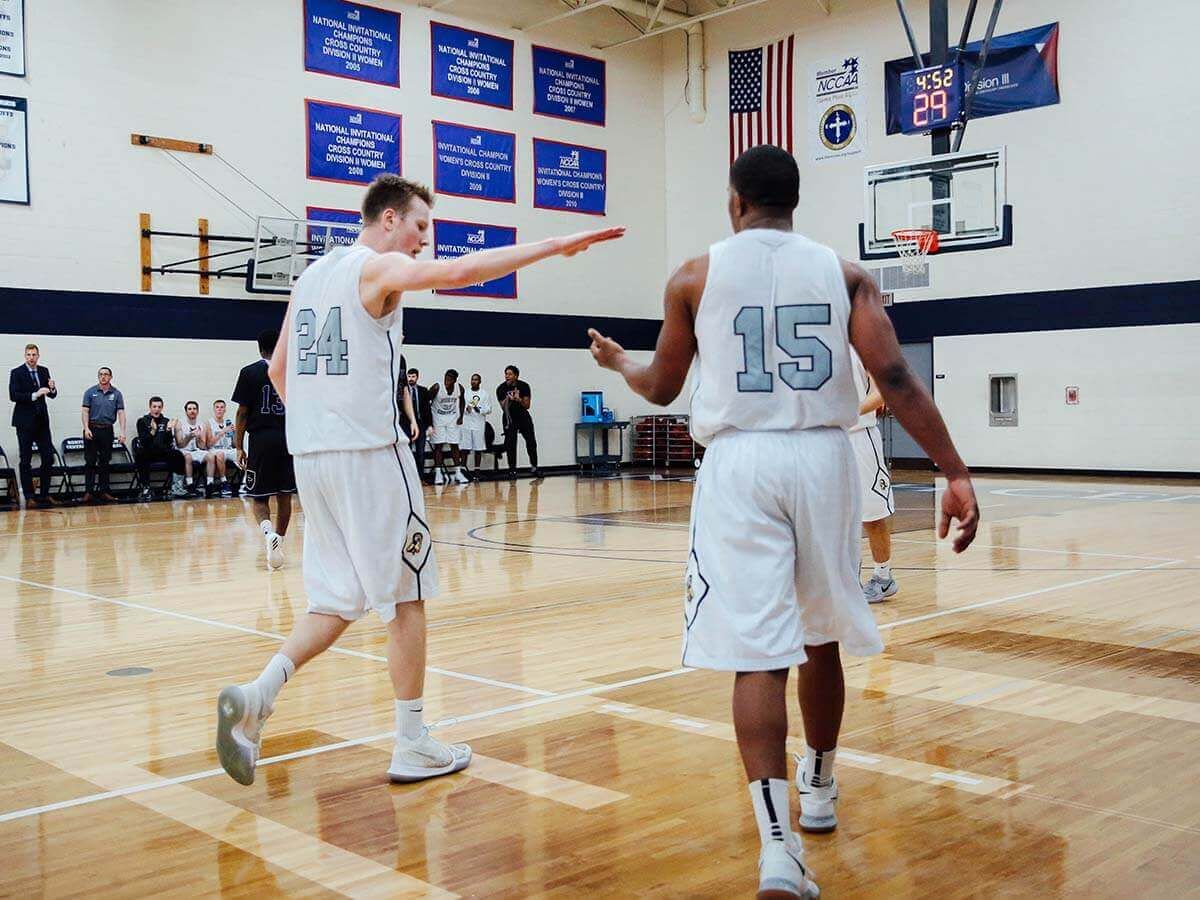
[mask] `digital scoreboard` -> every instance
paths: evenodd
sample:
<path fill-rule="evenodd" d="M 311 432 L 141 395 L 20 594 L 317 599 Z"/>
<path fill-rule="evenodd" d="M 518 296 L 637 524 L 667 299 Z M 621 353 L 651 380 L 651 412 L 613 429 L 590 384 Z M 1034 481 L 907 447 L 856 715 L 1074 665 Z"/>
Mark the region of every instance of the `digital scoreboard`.
<path fill-rule="evenodd" d="M 905 72 L 900 75 L 900 122 L 902 132 L 907 134 L 927 132 L 935 129 L 949 127 L 957 121 L 961 110 L 964 93 L 961 65 L 957 62 Z"/>

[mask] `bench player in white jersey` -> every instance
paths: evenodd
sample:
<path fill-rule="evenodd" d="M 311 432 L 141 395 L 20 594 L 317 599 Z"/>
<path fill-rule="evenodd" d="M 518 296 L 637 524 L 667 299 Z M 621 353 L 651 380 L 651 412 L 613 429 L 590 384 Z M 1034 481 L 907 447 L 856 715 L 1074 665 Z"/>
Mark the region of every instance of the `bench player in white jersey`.
<path fill-rule="evenodd" d="M 395 696 L 396 742 L 388 773 L 393 782 L 414 781 L 458 771 L 470 763 L 470 748 L 438 742 L 424 727 L 422 713 L 426 650 L 424 601 L 438 594 L 438 581 L 416 464 L 398 424 L 397 386 L 400 380 L 402 295 L 416 291 L 457 288 L 493 279 L 555 255 L 570 256 L 623 234 L 624 228 L 611 228 L 479 252 L 451 260 L 417 261 L 418 254 L 428 245 L 432 197 L 427 188 L 393 175 L 379 175 L 368 189 L 362 205 L 363 228 L 356 244 L 336 248 L 309 266 L 296 283 L 269 370 L 272 384 L 287 408 L 286 437 L 306 518 L 303 570 L 309 609 L 255 681 L 223 688 L 218 699 L 217 752 L 224 769 L 241 784 L 253 783 L 263 724 L 273 710 L 279 690 L 297 669 L 332 645 L 351 622 L 374 610 L 386 625 L 388 668 Z M 409 422 L 416 422 L 407 390 L 399 395 Z"/>
<path fill-rule="evenodd" d="M 473 373 L 470 378 L 470 389 L 464 393 L 465 408 L 459 446 L 463 453 L 464 461 L 469 465 L 469 456 L 472 449 L 475 454 L 474 468 L 478 471 L 481 467 L 483 452 L 488 450 L 486 438 L 487 418 L 492 412 L 491 392 L 483 389 L 480 373 Z"/>
<path fill-rule="evenodd" d="M 898 587 L 890 568 L 891 542 L 889 519 L 896 511 L 890 471 L 884 456 L 882 438 L 877 424 L 879 411 L 883 406 L 883 397 L 870 375 L 866 371 L 856 353 L 852 353 L 855 382 L 859 392 L 859 420 L 849 429 L 860 478 L 860 493 L 862 500 L 862 519 L 874 565 L 873 575 L 862 588 L 868 603 L 879 603 L 897 594 Z"/>
<path fill-rule="evenodd" d="M 443 462 L 445 448 L 449 448 L 456 467 L 454 479 L 458 484 L 467 484 L 468 480 L 463 467 L 463 456 L 460 445 L 465 405 L 463 386 L 458 383 L 458 372 L 454 369 L 448 369 L 445 374 L 443 384 L 430 387 L 430 398 L 433 421 L 430 436 L 434 452 L 434 485 L 443 485 L 447 480 Z"/>
<path fill-rule="evenodd" d="M 798 773 L 802 829 L 827 832 L 837 826 L 832 768 L 845 700 L 839 644 L 855 655 L 878 653 L 883 645 L 857 579 L 861 536 L 858 475 L 847 429 L 855 423 L 859 406 L 851 359 L 852 344 L 878 382 L 891 409 L 947 477 L 938 534 L 945 537 L 952 517 L 961 523 L 953 548 L 959 553 L 973 541 L 979 515 L 971 483 L 931 397 L 905 363 L 876 286 L 860 267 L 839 260 L 833 251 L 791 231 L 800 176 L 793 156 L 776 147 L 760 146 L 745 152 L 731 167 L 728 211 L 735 234 L 677 269 L 666 288 L 664 320 L 652 363 L 638 365 L 617 343 L 591 329 L 592 353 L 600 365 L 619 372 L 638 394 L 663 406 L 679 395 L 694 357 L 699 365 L 690 409 L 692 433 L 707 449 L 693 495 L 690 551 L 686 577 L 684 665 L 736 672 L 733 691 L 734 724 L 761 838 L 759 897 L 815 896 L 819 891 L 804 866 L 800 836 L 792 831 L 785 748 L 788 727 L 786 688 L 790 666 L 798 666 L 800 703 L 808 751 Z"/>

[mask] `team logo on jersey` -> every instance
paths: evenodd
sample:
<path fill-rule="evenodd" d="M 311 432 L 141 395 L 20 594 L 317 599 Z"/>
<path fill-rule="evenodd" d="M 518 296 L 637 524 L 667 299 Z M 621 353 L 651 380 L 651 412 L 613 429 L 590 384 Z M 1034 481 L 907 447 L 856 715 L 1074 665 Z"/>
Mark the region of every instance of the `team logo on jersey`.
<path fill-rule="evenodd" d="M 410 538 L 409 542 L 405 549 L 405 553 L 412 555 L 420 555 L 424 541 L 424 534 L 418 532 L 413 534 Z"/>
<path fill-rule="evenodd" d="M 853 109 L 845 104 L 838 104 L 829 108 L 821 118 L 820 133 L 821 140 L 825 147 L 831 150 L 842 150 L 849 146 L 855 137 L 857 129 L 856 117 Z"/>
<path fill-rule="evenodd" d="M 686 595 L 687 603 L 690 604 L 694 602 L 695 595 L 693 585 L 693 578 L 691 573 L 689 573 L 686 580 Z"/>

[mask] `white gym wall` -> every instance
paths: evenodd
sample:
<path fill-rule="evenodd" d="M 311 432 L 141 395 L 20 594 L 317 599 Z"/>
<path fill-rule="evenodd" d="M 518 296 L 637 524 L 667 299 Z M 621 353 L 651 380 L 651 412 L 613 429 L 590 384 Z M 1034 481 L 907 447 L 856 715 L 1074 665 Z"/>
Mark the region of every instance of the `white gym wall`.
<path fill-rule="evenodd" d="M 600 128 L 531 114 L 530 38 L 495 25 L 392 0 L 371 1 L 401 12 L 401 89 L 304 72 L 302 53 L 303 12 L 300 0 L 217 0 L 204 4 L 125 0 L 46 0 L 26 5 L 30 77 L 10 89 L 28 95 L 32 206 L 0 206 L 0 269 L 5 287 L 132 293 L 139 289 L 138 213 L 150 212 L 154 229 L 192 231 L 203 216 L 214 234 L 253 234 L 253 223 L 159 151 L 130 145 L 130 132 L 202 140 L 302 217 L 306 205 L 356 209 L 365 188 L 305 179 L 305 97 L 402 113 L 404 175 L 431 184 L 433 118 L 517 132 L 517 204 L 488 203 L 447 196 L 437 201 L 435 217 L 517 226 L 520 241 L 619 223 L 630 226 L 626 240 L 519 273 L 519 301 L 417 295 L 406 300 L 413 307 L 646 318 L 658 316 L 665 274 L 663 130 L 660 41 L 647 41 L 621 51 L 607 66 L 607 127 Z M 0 359 L 17 365 L 26 340 L 37 342 L 63 393 L 52 405 L 55 442 L 79 431 L 78 400 L 101 364 L 111 365 L 133 415 L 143 413 L 148 395 L 161 394 L 175 415 L 185 400 L 228 396 L 240 367 L 258 356 L 252 343 L 240 342 L 0 334 Z M 651 411 L 649 406 L 596 367 L 585 350 L 473 348 L 473 334 L 442 335 L 451 346 L 405 346 L 406 357 L 430 384 L 452 365 L 465 377 L 478 370 L 492 389 L 502 380 L 504 364 L 515 363 L 534 390 L 533 409 L 544 465 L 573 463 L 572 430 L 581 389 L 600 388 L 620 418 Z M 514 110 L 507 111 L 430 96 L 430 18 L 514 38 Z M 600 146 L 609 152 L 606 218 L 532 209 L 532 137 Z M 179 153 L 180 159 L 251 214 L 287 214 L 213 158 Z M 595 55 L 577 22 L 569 21 L 529 36 L 538 43 Z M 154 265 L 197 255 L 195 240 L 154 238 Z M 154 293 L 199 296 L 196 276 L 153 276 Z M 246 297 L 239 280 L 212 280 L 212 296 Z M 531 326 L 528 345 L 538 344 L 537 326 Z"/>

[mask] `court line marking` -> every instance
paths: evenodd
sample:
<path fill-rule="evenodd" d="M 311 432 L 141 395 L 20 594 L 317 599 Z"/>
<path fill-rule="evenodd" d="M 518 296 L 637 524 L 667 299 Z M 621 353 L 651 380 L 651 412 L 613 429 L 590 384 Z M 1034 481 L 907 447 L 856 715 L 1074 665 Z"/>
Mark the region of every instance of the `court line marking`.
<path fill-rule="evenodd" d="M 62 593 L 81 599 L 106 603 L 124 608 L 157 614 L 190 622 L 284 642 L 287 636 L 221 621 L 129 601 L 120 600 L 60 586 L 47 584 L 7 575 L 0 575 L 0 580 Z M 438 667 L 428 666 L 426 670 L 443 676 L 541 696 L 554 696 L 554 692 L 466 673 L 458 672 Z M 386 663 L 387 657 L 332 645 L 328 651 L 351 657 Z"/>
<path fill-rule="evenodd" d="M 1009 596 L 951 608 L 878 625 L 879 631 L 933 619 L 960 612 L 966 612 L 1049 593 L 1054 591 L 1087 585 L 1111 579 L 1158 570 L 1181 563 L 1183 560 L 1169 560 L 1155 565 L 1133 569 L 1120 570 L 1104 575 L 1046 587 Z"/>
<path fill-rule="evenodd" d="M 432 730 L 542 705 L 610 691 L 688 673 L 694 670 L 687 666 L 676 669 L 606 685 L 599 685 L 570 692 L 560 693 L 459 716 L 446 717 L 427 726 Z M 112 791 L 108 791 L 43 806 L 18 810 L 0 815 L 0 823 L 149 790 L 223 774 L 223 769 L 218 768 Z M 1155 566 L 1116 572 L 1106 575 L 1053 586 L 974 604 L 942 610 L 908 619 L 880 625 L 881 630 L 919 622 L 1104 580 L 1163 568 L 1183 561 L 1171 560 Z M 394 737 L 394 730 L 258 760 L 259 767 L 367 744 Z M 137 608 L 137 604 L 109 600 L 69 589 L 43 585 L 0 574 L 0 579 L 63 592 Z M 268 636 L 275 636 L 219 622 L 222 627 L 230 627 Z M 169 615 L 187 619 L 197 619 L 186 614 L 162 611 Z M 1146 819 L 1154 824 L 1169 824 Z"/>
<path fill-rule="evenodd" d="M 684 667 L 611 684 L 605 684 L 506 705 L 501 707 L 441 719 L 426 726 L 431 730 L 450 727 L 454 725 L 488 718 L 533 707 L 602 693 L 691 672 L 691 668 Z M 124 788 L 106 791 L 41 806 L 12 811 L 0 815 L 0 824 L 33 816 L 208 778 L 225 774 L 221 767 L 169 778 L 164 778 Z M 263 758 L 258 761 L 257 768 L 378 742 L 395 737 L 395 730 Z"/>
<path fill-rule="evenodd" d="M 1057 554 L 1106 558 L 1127 559 L 1134 559 L 1151 561 L 1177 562 L 1181 560 L 1158 556 L 1146 556 L 1078 551 L 1041 548 L 1020 547 L 974 543 L 970 546 L 974 549 L 989 549 Z M 948 541 L 921 540 L 893 538 L 893 543 L 928 544 L 937 545 L 948 544 Z"/>

